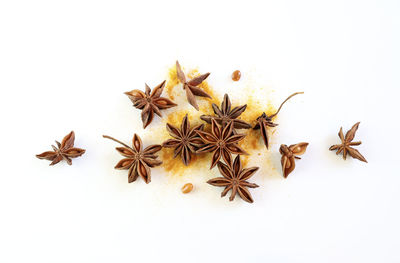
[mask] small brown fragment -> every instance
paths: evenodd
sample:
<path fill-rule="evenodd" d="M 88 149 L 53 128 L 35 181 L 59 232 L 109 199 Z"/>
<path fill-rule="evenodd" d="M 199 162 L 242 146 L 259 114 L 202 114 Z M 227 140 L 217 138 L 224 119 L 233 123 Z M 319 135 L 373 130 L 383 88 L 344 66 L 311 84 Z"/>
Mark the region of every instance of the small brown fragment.
<path fill-rule="evenodd" d="M 193 189 L 194 187 L 192 183 L 186 183 L 181 189 L 182 193 L 185 194 L 190 193 Z"/>
<path fill-rule="evenodd" d="M 263 140 L 266 147 L 268 150 L 269 144 L 268 131 L 268 127 L 275 127 L 279 125 L 277 124 L 272 122 L 272 120 L 279 112 L 284 104 L 292 97 L 299 94 L 303 94 L 305 92 L 297 92 L 292 94 L 282 102 L 280 106 L 277 111 L 273 114 L 269 116 L 264 112 L 256 119 L 257 123 L 257 124 L 252 128 L 256 130 L 260 129 Z"/>
<path fill-rule="evenodd" d="M 233 81 L 239 81 L 241 77 L 241 72 L 239 70 L 235 70 L 232 74 L 232 76 L 231 76 Z"/>
<path fill-rule="evenodd" d="M 301 155 L 305 153 L 308 143 L 304 142 L 303 142 L 301 143 L 300 143 L 288 146 L 284 144 L 282 144 L 279 150 L 282 155 L 281 160 L 282 169 L 284 178 L 287 178 L 290 173 L 295 169 L 295 159 L 302 159 L 296 155 Z"/>

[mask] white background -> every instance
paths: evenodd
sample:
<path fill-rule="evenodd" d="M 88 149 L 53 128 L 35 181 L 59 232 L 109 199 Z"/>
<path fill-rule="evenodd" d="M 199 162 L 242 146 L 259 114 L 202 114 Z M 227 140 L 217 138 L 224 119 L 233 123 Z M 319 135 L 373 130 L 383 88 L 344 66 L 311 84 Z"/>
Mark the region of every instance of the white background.
<path fill-rule="evenodd" d="M 0 2 L 1 168 L 0 195 L 0 262 L 11 262 L 222 262 L 399 262 L 400 198 L 398 97 L 400 64 L 400 1 L 139 1 L 4 1 Z M 128 185 L 126 173 L 112 169 L 120 157 L 114 150 L 115 144 L 100 137 L 105 133 L 129 143 L 134 132 L 139 132 L 146 144 L 155 142 L 141 128 L 138 111 L 134 110 L 123 92 L 136 88 L 142 89 L 145 81 L 151 86 L 157 85 L 177 58 L 186 66 L 212 72 L 209 82 L 223 94 L 227 88 L 233 100 L 240 98 L 228 76 L 234 69 L 243 70 L 243 84 L 249 76 L 277 91 L 274 105 L 289 93 L 302 90 L 305 94 L 288 104 L 279 117 L 279 129 L 270 151 L 276 153 L 280 143 L 309 142 L 310 146 L 294 173 L 285 180 L 279 176 L 256 174 L 251 180 L 261 186 L 251 191 L 256 203 L 248 204 L 239 199 L 234 202 L 219 198 L 221 189 L 204 184 L 211 174 L 206 166 L 197 176 L 175 178 L 167 175 L 159 168 L 153 170 L 151 185 L 140 181 Z M 48 149 L 55 139 L 61 140 L 72 128 L 77 133 L 76 145 L 87 149 L 87 153 L 69 166 L 65 164 L 49 167 L 48 162 L 36 159 L 34 155 Z M 370 163 L 353 160 L 344 161 L 326 149 L 338 140 L 337 133 L 340 126 L 347 130 L 357 121 L 362 121 L 356 138 L 364 142 L 359 148 Z M 183 196 L 178 189 L 187 181 L 196 182 L 195 192 Z M 279 158 L 272 161 L 279 166 Z"/>

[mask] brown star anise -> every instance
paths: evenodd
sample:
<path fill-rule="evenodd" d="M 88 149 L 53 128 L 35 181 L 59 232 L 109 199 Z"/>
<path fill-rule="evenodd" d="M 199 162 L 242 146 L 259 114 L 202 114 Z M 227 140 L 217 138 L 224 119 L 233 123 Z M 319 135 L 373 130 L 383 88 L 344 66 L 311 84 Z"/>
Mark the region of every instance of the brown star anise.
<path fill-rule="evenodd" d="M 188 115 L 186 114 L 182 121 L 181 128 L 180 130 L 174 126 L 168 123 L 167 122 L 166 127 L 169 133 L 174 139 L 170 139 L 166 141 L 161 145 L 164 147 L 171 148 L 175 148 L 174 153 L 174 158 L 179 154 L 181 154 L 181 158 L 183 163 L 187 166 L 190 162 L 192 153 L 195 153 L 197 149 L 201 147 L 203 143 L 200 136 L 195 132 L 199 130 L 203 130 L 204 125 L 198 125 L 192 128 L 190 126 L 188 119 Z"/>
<path fill-rule="evenodd" d="M 270 116 L 267 116 L 265 112 L 263 112 L 263 114 L 257 118 L 257 123 L 254 127 L 253 129 L 261 129 L 261 134 L 263 138 L 264 143 L 267 149 L 268 149 L 269 145 L 267 129 L 269 127 L 275 127 L 279 125 L 277 124 L 272 122 L 272 119 L 278 114 L 282 107 L 285 102 L 286 102 L 292 97 L 298 94 L 302 94 L 305 92 L 297 92 L 291 95 L 284 101 L 282 103 L 276 112 Z"/>
<path fill-rule="evenodd" d="M 197 110 L 199 110 L 195 97 L 196 96 L 211 98 L 211 96 L 197 86 L 201 84 L 210 74 L 210 73 L 203 74 L 188 81 L 186 80 L 186 76 L 182 70 L 180 65 L 178 61 L 176 61 L 176 68 L 178 80 L 183 84 L 183 88 L 186 92 L 188 102 Z"/>
<path fill-rule="evenodd" d="M 129 92 L 125 92 L 125 93 L 133 103 L 133 106 L 137 108 L 142 110 L 141 117 L 143 124 L 143 128 L 145 128 L 150 124 L 154 117 L 154 113 L 161 117 L 161 110 L 167 109 L 178 105 L 166 98 L 160 97 L 164 88 L 166 80 L 154 88 L 152 92 L 149 86 L 145 83 L 145 92 L 136 89 Z"/>
<path fill-rule="evenodd" d="M 140 137 L 135 133 L 132 142 L 133 147 L 128 146 L 128 145 L 116 139 L 106 135 L 103 135 L 104 138 L 110 139 L 124 146 L 125 147 L 116 147 L 116 149 L 122 156 L 126 157 L 118 162 L 114 169 L 129 170 L 128 175 L 128 182 L 131 183 L 135 181 L 138 177 L 140 175 L 146 183 L 151 183 L 151 172 L 150 168 L 161 165 L 163 161 L 157 160 L 158 156 L 154 154 L 162 149 L 161 145 L 151 145 L 147 147 L 143 150 L 143 145 Z"/>
<path fill-rule="evenodd" d="M 206 115 L 201 115 L 200 118 L 209 124 L 211 123 L 211 119 L 215 119 L 219 124 L 225 127 L 229 121 L 233 121 L 235 129 L 247 129 L 252 128 L 250 124 L 242 120 L 237 119 L 246 109 L 247 105 L 238 106 L 231 109 L 231 102 L 229 98 L 228 94 L 225 94 L 220 109 L 214 102 L 212 105 L 213 110 L 216 116 Z"/>
<path fill-rule="evenodd" d="M 222 162 L 218 162 L 218 168 L 223 177 L 219 177 L 208 180 L 207 183 L 217 187 L 226 187 L 221 194 L 221 197 L 224 197 L 231 189 L 231 194 L 229 200 L 233 201 L 237 193 L 245 202 L 253 203 L 253 199 L 250 192 L 247 188 L 255 188 L 259 186 L 257 184 L 246 182 L 260 167 L 254 167 L 243 169 L 240 159 L 240 155 L 237 155 L 232 166 L 231 162 L 229 165 L 223 164 Z"/>
<path fill-rule="evenodd" d="M 343 159 L 346 160 L 347 153 L 352 157 L 367 163 L 367 161 L 359 151 L 351 146 L 357 146 L 361 144 L 361 141 L 353 142 L 351 141 L 354 139 L 356 131 L 358 130 L 358 125 L 359 127 L 360 122 L 357 122 L 346 134 L 344 138 L 342 127 L 341 127 L 339 132 L 338 135 L 340 137 L 342 144 L 334 145 L 333 145 L 328 149 L 331 150 L 337 150 L 336 154 L 338 155 L 339 153 L 343 152 Z"/>
<path fill-rule="evenodd" d="M 80 156 L 84 154 L 85 150 L 80 148 L 76 148 L 72 147 L 74 146 L 75 134 L 72 130 L 69 134 L 64 137 L 61 143 L 57 142 L 56 140 L 57 147 L 53 145 L 52 144 L 53 151 L 47 151 L 37 155 L 35 156 L 40 159 L 44 159 L 52 161 L 49 165 L 54 165 L 61 161 L 61 160 L 65 160 L 71 166 L 72 162 L 71 158 L 75 158 Z"/>
<path fill-rule="evenodd" d="M 284 177 L 285 179 L 295 168 L 295 159 L 302 159 L 296 155 L 301 155 L 305 153 L 308 143 L 304 142 L 301 143 L 300 143 L 288 146 L 284 144 L 281 145 L 279 150 L 282 155 L 281 159 L 281 163 Z"/>
<path fill-rule="evenodd" d="M 196 151 L 196 153 L 200 153 L 213 152 L 212 161 L 210 169 L 211 169 L 215 166 L 222 156 L 223 160 L 227 163 L 230 164 L 232 159 L 231 154 L 247 154 L 237 143 L 246 136 L 243 134 L 233 134 L 233 121 L 228 122 L 228 124 L 224 127 L 220 126 L 216 121 L 217 120 L 211 119 L 211 132 L 199 131 L 195 131 L 199 134 L 205 145 Z"/>

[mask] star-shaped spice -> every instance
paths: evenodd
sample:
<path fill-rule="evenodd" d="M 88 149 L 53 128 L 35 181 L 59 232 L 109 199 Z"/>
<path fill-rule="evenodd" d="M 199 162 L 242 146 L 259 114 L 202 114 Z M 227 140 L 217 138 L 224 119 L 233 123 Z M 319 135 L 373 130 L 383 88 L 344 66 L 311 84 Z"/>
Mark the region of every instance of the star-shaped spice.
<path fill-rule="evenodd" d="M 57 147 L 53 145 L 52 144 L 53 151 L 47 151 L 37 155 L 35 156 L 40 159 L 44 159 L 52 161 L 49 165 L 54 165 L 61 161 L 61 160 L 65 160 L 71 166 L 72 162 L 71 158 L 75 158 L 80 156 L 84 154 L 86 150 L 79 148 L 75 148 L 74 146 L 75 134 L 72 130 L 69 134 L 64 137 L 61 143 L 57 141 L 56 140 Z"/>
<path fill-rule="evenodd" d="M 174 153 L 174 159 L 180 153 L 182 161 L 187 167 L 191 160 L 191 155 L 196 152 L 197 149 L 201 147 L 203 143 L 200 137 L 196 132 L 203 130 L 204 125 L 198 125 L 191 128 L 190 124 L 188 120 L 188 115 L 186 114 L 182 121 L 180 130 L 171 124 L 167 123 L 166 127 L 169 133 L 174 139 L 170 139 L 166 141 L 161 145 L 164 147 L 171 148 L 175 148 Z"/>
<path fill-rule="evenodd" d="M 302 94 L 305 92 L 297 92 L 291 95 L 284 101 L 282 103 L 276 112 L 270 116 L 266 115 L 266 112 L 262 113 L 262 115 L 257 118 L 257 123 L 254 127 L 253 129 L 260 129 L 263 140 L 266 147 L 268 150 L 269 145 L 268 134 L 267 129 L 268 131 L 268 127 L 275 127 L 279 125 L 277 124 L 272 122 L 272 119 L 278 114 L 282 107 L 284 103 L 288 101 L 290 98 L 298 94 Z"/>
<path fill-rule="evenodd" d="M 224 127 L 229 121 L 233 121 L 235 129 L 247 129 L 252 128 L 250 124 L 242 120 L 237 119 L 246 109 L 247 105 L 238 106 L 231 109 L 231 102 L 229 98 L 228 94 L 225 94 L 220 109 L 214 102 L 212 105 L 213 110 L 216 116 L 206 115 L 201 115 L 200 118 L 209 124 L 211 123 L 211 119 L 215 119 L 218 123 Z"/>
<path fill-rule="evenodd" d="M 151 182 L 151 168 L 161 165 L 163 161 L 157 160 L 158 156 L 154 154 L 162 149 L 161 145 L 151 145 L 147 147 L 143 150 L 143 145 L 140 137 L 135 133 L 132 142 L 133 148 L 124 143 L 116 139 L 106 135 L 103 135 L 104 138 L 110 139 L 124 146 L 125 147 L 116 147 L 116 149 L 122 156 L 126 157 L 118 162 L 114 169 L 128 170 L 128 182 L 131 183 L 135 181 L 138 177 L 140 175 L 147 184 Z"/>
<path fill-rule="evenodd" d="M 217 120 L 211 119 L 211 132 L 200 131 L 196 131 L 200 136 L 205 144 L 205 145 L 195 152 L 200 153 L 213 152 L 212 161 L 210 169 L 211 169 L 215 166 L 222 156 L 223 160 L 227 163 L 231 163 L 232 158 L 230 154 L 247 154 L 237 143 L 246 136 L 243 134 L 233 134 L 233 121 L 228 122 L 228 124 L 224 127 L 220 126 L 216 121 Z"/>
<path fill-rule="evenodd" d="M 284 177 L 285 179 L 295 168 L 295 159 L 302 159 L 296 155 L 301 155 L 305 153 L 308 143 L 304 142 L 301 143 L 300 143 L 288 146 L 284 144 L 281 145 L 279 150 L 282 155 L 281 159 L 281 163 Z"/>
<path fill-rule="evenodd" d="M 143 124 L 143 128 L 145 128 L 150 124 L 154 117 L 154 113 L 161 117 L 161 110 L 167 109 L 178 105 L 166 98 L 161 97 L 166 81 L 164 80 L 163 82 L 154 88 L 152 92 L 149 86 L 145 83 L 145 92 L 136 89 L 129 92 L 125 92 L 125 93 L 133 103 L 133 106 L 137 108 L 142 110 L 141 117 Z"/>
<path fill-rule="evenodd" d="M 176 61 L 176 68 L 178 80 L 183 84 L 183 88 L 186 92 L 188 102 L 197 110 L 199 110 L 198 104 L 197 103 L 195 97 L 196 96 L 211 98 L 212 97 L 200 88 L 198 86 L 211 74 L 209 73 L 203 74 L 188 81 L 187 80 L 185 75 L 181 68 L 181 67 L 178 61 Z"/>
<path fill-rule="evenodd" d="M 356 149 L 350 146 L 357 146 L 361 144 L 361 141 L 353 142 L 351 141 L 354 139 L 356 132 L 358 129 L 360 122 L 357 122 L 346 134 L 346 136 L 343 135 L 343 131 L 341 126 L 338 136 L 340 137 L 342 144 L 334 145 L 333 145 L 328 149 L 331 150 L 337 150 L 336 155 L 341 154 L 339 153 L 343 152 L 343 159 L 346 160 L 347 154 L 347 152 L 350 156 L 359 160 L 367 163 L 367 161 L 361 153 Z"/>
<path fill-rule="evenodd" d="M 243 169 L 240 159 L 240 155 L 237 155 L 233 163 L 229 163 L 229 165 L 223 164 L 222 162 L 218 162 L 218 168 L 223 177 L 219 177 L 208 180 L 207 183 L 211 184 L 211 185 L 225 188 L 221 194 L 221 197 L 224 197 L 231 189 L 231 194 L 229 200 L 233 201 L 237 193 L 245 202 L 253 203 L 253 199 L 250 192 L 247 188 L 255 188 L 259 186 L 257 184 L 246 182 L 260 167 L 254 167 Z"/>

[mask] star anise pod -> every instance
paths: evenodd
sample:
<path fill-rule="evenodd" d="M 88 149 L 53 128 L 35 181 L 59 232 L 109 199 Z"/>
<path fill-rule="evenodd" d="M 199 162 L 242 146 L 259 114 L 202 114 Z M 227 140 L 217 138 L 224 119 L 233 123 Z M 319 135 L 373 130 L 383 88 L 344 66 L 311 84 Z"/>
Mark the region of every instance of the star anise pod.
<path fill-rule="evenodd" d="M 196 150 L 202 146 L 203 142 L 200 137 L 196 132 L 198 130 L 203 130 L 204 126 L 203 124 L 195 126 L 191 128 L 190 124 L 188 120 L 188 115 L 186 114 L 182 121 L 180 130 L 174 126 L 168 123 L 167 122 L 166 127 L 169 133 L 174 139 L 170 139 L 164 142 L 161 146 L 168 148 L 175 148 L 174 153 L 174 158 L 180 154 L 182 161 L 186 166 L 190 163 L 191 159 L 191 155 L 196 152 Z"/>
<path fill-rule="evenodd" d="M 356 131 L 358 130 L 358 125 L 359 127 L 360 122 L 357 122 L 346 134 L 344 138 L 342 127 L 341 127 L 339 132 L 338 135 L 340 137 L 342 144 L 334 145 L 333 145 L 328 149 L 331 150 L 337 150 L 336 154 L 339 155 L 342 151 L 343 153 L 343 159 L 346 160 L 347 153 L 352 157 L 367 163 L 367 161 L 361 153 L 356 149 L 350 146 L 357 146 L 361 144 L 361 141 L 353 142 L 351 141 L 354 139 Z"/>
<path fill-rule="evenodd" d="M 196 96 L 211 98 L 211 96 L 204 91 L 198 87 L 210 74 L 210 73 L 203 74 L 194 78 L 189 81 L 187 81 L 185 74 L 184 74 L 178 61 L 176 61 L 176 68 L 178 80 L 183 84 L 183 88 L 186 92 L 187 99 L 190 104 L 197 110 L 199 110 L 198 104 L 197 103 L 195 97 Z"/>
<path fill-rule="evenodd" d="M 302 94 L 305 92 L 296 92 L 288 97 L 285 101 L 283 101 L 278 109 L 275 113 L 268 117 L 264 111 L 263 114 L 257 118 L 257 123 L 254 127 L 253 129 L 261 129 L 261 134 L 265 145 L 268 150 L 269 144 L 268 135 L 267 131 L 268 127 L 275 127 L 279 125 L 277 124 L 272 122 L 272 119 L 278 114 L 285 102 L 286 102 L 292 97 L 298 94 Z"/>
<path fill-rule="evenodd" d="M 282 155 L 281 159 L 281 163 L 284 177 L 285 179 L 295 168 L 295 159 L 302 159 L 296 155 L 301 155 L 305 153 L 308 143 L 304 142 L 301 143 L 300 143 L 288 146 L 284 144 L 281 145 L 279 150 Z"/>
<path fill-rule="evenodd" d="M 145 83 L 145 92 L 136 89 L 129 92 L 125 92 L 125 93 L 133 103 L 133 106 L 137 108 L 142 110 L 141 117 L 143 124 L 143 128 L 145 128 L 150 124 L 154 117 L 154 113 L 161 117 L 162 115 L 161 110 L 167 109 L 178 105 L 168 99 L 161 96 L 166 81 L 164 80 L 163 82 L 154 88 L 152 92 L 149 86 Z"/>
<path fill-rule="evenodd" d="M 221 197 L 224 197 L 231 189 L 231 194 L 229 200 L 233 201 L 237 193 L 245 202 L 253 203 L 253 199 L 250 192 L 247 188 L 255 188 L 259 186 L 257 184 L 246 182 L 260 167 L 252 167 L 243 169 L 240 159 L 240 155 L 237 155 L 233 163 L 229 163 L 228 165 L 218 162 L 218 168 L 223 177 L 219 177 L 208 180 L 207 183 L 216 186 L 225 188 L 221 194 Z"/>
<path fill-rule="evenodd" d="M 230 164 L 232 159 L 231 154 L 247 154 L 237 143 L 242 140 L 246 136 L 243 134 L 233 134 L 233 121 L 228 122 L 228 124 L 224 127 L 220 126 L 216 121 L 217 120 L 211 119 L 211 132 L 199 131 L 195 131 L 198 133 L 205 144 L 201 148 L 196 151 L 196 153 L 200 153 L 213 152 L 212 161 L 210 169 L 211 169 L 215 166 L 222 156 L 223 160 L 227 163 Z"/>
<path fill-rule="evenodd" d="M 71 158 L 75 158 L 80 156 L 84 154 L 86 150 L 79 148 L 72 147 L 74 146 L 75 134 L 73 130 L 69 134 L 64 137 L 61 143 L 57 141 L 56 140 L 57 147 L 53 145 L 52 144 L 53 151 L 47 151 L 37 155 L 35 156 L 40 159 L 44 159 L 52 161 L 49 165 L 54 165 L 61 161 L 61 160 L 65 160 L 71 166 L 72 162 Z"/>
<path fill-rule="evenodd" d="M 233 121 L 234 125 L 234 129 L 247 129 L 252 128 L 250 124 L 242 120 L 237 119 L 246 109 L 247 105 L 238 106 L 231 109 L 231 102 L 229 98 L 228 94 L 225 94 L 220 109 L 214 102 L 212 105 L 213 110 L 216 116 L 206 115 L 201 115 L 200 118 L 209 124 L 211 123 L 211 119 L 215 119 L 218 123 L 224 127 L 229 121 Z"/>
<path fill-rule="evenodd" d="M 133 148 L 124 143 L 116 139 L 106 135 L 103 135 L 104 138 L 110 139 L 124 146 L 125 147 L 116 147 L 116 149 L 122 156 L 126 157 L 118 162 L 114 169 L 128 170 L 128 182 L 131 183 L 135 181 L 138 177 L 140 175 L 147 184 L 151 182 L 151 168 L 161 165 L 163 161 L 157 160 L 158 156 L 154 154 L 162 149 L 161 145 L 151 145 L 143 149 L 143 145 L 140 137 L 135 133 L 132 142 Z"/>

